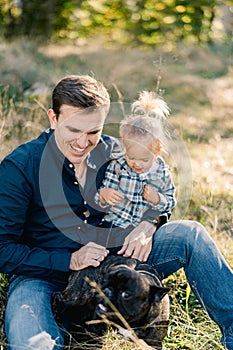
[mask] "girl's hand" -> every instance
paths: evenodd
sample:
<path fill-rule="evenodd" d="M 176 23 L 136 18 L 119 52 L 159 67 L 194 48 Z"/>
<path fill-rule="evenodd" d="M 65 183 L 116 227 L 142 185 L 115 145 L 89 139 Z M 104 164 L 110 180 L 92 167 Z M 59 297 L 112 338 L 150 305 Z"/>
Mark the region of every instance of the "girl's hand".
<path fill-rule="evenodd" d="M 113 189 L 109 188 L 104 188 L 100 190 L 99 196 L 100 200 L 102 203 L 106 203 L 114 206 L 115 205 L 120 203 L 120 202 L 124 197 L 121 193 Z"/>
<path fill-rule="evenodd" d="M 143 194 L 143 198 L 149 202 L 154 203 L 152 204 L 156 205 L 160 203 L 160 198 L 159 194 L 155 188 L 151 186 L 147 185 L 144 186 Z"/>

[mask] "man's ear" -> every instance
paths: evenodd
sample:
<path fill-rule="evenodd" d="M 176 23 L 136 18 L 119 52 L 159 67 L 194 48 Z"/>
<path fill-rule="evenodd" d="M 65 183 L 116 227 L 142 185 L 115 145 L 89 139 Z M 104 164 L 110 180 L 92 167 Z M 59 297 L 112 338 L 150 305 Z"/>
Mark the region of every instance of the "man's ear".
<path fill-rule="evenodd" d="M 54 109 L 49 109 L 47 112 L 48 117 L 50 122 L 50 125 L 51 129 L 55 129 L 57 125 L 57 117 L 53 110 Z"/>

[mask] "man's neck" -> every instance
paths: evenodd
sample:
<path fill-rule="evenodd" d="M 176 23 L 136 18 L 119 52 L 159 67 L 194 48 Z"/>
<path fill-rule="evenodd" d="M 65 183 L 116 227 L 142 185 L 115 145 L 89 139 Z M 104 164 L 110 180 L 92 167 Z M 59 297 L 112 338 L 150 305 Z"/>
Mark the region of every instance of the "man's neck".
<path fill-rule="evenodd" d="M 86 180 L 86 173 L 87 169 L 86 160 L 85 160 L 79 164 L 75 164 L 75 174 L 76 178 L 78 181 L 82 186 L 82 188 L 85 184 Z"/>

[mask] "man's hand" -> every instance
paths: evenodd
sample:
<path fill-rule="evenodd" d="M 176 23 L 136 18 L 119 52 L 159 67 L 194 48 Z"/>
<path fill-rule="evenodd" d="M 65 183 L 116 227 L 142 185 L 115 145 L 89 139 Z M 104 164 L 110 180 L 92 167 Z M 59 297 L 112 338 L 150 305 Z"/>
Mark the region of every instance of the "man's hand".
<path fill-rule="evenodd" d="M 109 188 L 104 188 L 100 190 L 99 196 L 100 200 L 102 203 L 106 203 L 114 206 L 115 205 L 119 203 L 124 197 L 121 193 L 116 190 Z"/>
<path fill-rule="evenodd" d="M 149 202 L 150 202 L 156 205 L 160 203 L 160 197 L 157 191 L 154 187 L 147 185 L 144 186 L 143 194 L 143 198 Z"/>
<path fill-rule="evenodd" d="M 99 266 L 101 261 L 103 261 L 108 254 L 109 252 L 106 248 L 93 242 L 89 242 L 89 243 L 73 253 L 72 253 L 71 257 L 70 266 L 70 270 L 80 270 L 85 268 L 89 266 L 93 266 L 95 267 Z"/>
<path fill-rule="evenodd" d="M 135 258 L 143 262 L 147 261 L 147 260 L 152 248 L 152 243 L 153 235 L 156 229 L 155 225 L 145 221 L 143 221 L 132 231 L 130 233 L 125 239 L 124 243 L 120 251 L 118 251 L 118 254 L 126 257 L 130 257 Z"/>

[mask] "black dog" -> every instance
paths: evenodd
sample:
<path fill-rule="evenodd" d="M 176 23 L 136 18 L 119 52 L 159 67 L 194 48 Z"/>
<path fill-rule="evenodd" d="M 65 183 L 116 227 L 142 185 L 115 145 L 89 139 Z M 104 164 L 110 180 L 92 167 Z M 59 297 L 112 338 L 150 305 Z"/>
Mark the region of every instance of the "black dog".
<path fill-rule="evenodd" d="M 97 268 L 91 267 L 78 271 L 72 272 L 66 289 L 62 292 L 55 293 L 53 299 L 53 308 L 55 316 L 58 321 L 63 317 L 68 317 L 71 321 L 73 325 L 73 333 L 75 338 L 80 341 L 78 334 L 80 329 L 99 335 L 103 335 L 106 328 L 106 323 L 95 323 L 91 325 L 87 325 L 88 321 L 101 319 L 106 316 L 109 321 L 124 327 L 124 323 L 120 321 L 118 314 L 111 306 L 111 302 L 123 318 L 133 330 L 138 338 L 143 340 L 149 345 L 156 349 L 162 349 L 162 342 L 167 333 L 169 318 L 169 299 L 167 294 L 170 289 L 163 287 L 155 269 L 148 265 L 140 262 L 135 259 L 109 255 Z M 104 294 L 96 292 L 98 291 L 90 285 L 90 281 L 96 282 Z"/>

